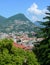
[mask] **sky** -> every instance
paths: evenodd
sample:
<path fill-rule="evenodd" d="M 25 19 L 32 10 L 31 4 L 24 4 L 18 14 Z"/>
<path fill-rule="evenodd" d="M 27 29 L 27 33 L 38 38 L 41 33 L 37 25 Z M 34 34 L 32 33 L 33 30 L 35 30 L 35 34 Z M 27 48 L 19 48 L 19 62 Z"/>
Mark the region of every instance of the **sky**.
<path fill-rule="evenodd" d="M 47 10 L 46 9 L 48 5 L 49 7 L 50 3 L 50 0 L 0 0 L 0 15 L 1 15 L 5 17 L 9 17 L 19 13 L 21 13 L 26 14 L 24 15 L 30 19 L 30 20 L 34 22 L 34 21 L 39 20 L 46 14 L 44 14 Z"/>

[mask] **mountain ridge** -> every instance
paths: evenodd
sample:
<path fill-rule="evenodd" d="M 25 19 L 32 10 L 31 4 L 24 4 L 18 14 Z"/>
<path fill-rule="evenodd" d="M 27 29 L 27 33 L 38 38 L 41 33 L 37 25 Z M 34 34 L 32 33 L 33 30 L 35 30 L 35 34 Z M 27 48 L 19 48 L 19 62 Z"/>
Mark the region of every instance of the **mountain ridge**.
<path fill-rule="evenodd" d="M 34 26 L 33 22 L 30 21 L 24 14 L 20 13 L 15 15 L 14 15 L 5 19 L 3 22 L 3 23 L 0 27 L 0 32 L 9 32 L 7 33 L 12 32 L 19 32 L 23 31 L 24 32 L 28 32 L 35 31 L 34 27 L 35 29 L 35 24 Z M 2 23 L 1 21 L 0 23 Z"/>

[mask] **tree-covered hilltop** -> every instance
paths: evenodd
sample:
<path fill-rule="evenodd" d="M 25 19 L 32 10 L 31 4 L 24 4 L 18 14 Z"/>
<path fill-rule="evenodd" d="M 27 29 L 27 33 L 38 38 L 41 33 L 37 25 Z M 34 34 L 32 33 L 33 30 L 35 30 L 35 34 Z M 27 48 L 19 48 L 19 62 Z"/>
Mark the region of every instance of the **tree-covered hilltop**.
<path fill-rule="evenodd" d="M 2 22 L 6 20 L 6 18 L 2 16 L 0 16 L 0 17 L 0 23 L 4 23 Z"/>
<path fill-rule="evenodd" d="M 26 51 L 22 49 L 14 47 L 13 45 L 13 41 L 10 39 L 2 39 L 4 40 L 0 40 L 0 65 L 39 65 L 39 62 L 38 64 L 37 59 L 34 53 L 29 51 Z"/>
<path fill-rule="evenodd" d="M 40 33 L 44 35 L 43 36 L 44 40 L 41 41 L 39 45 L 35 45 L 35 50 L 34 51 L 37 56 L 38 59 L 40 63 L 40 65 L 50 65 L 50 6 L 48 6 L 47 10 L 49 11 L 47 12 L 46 13 L 46 17 L 42 18 L 45 19 L 45 22 L 41 22 L 41 24 L 45 27 L 41 28 L 42 33 Z"/>
<path fill-rule="evenodd" d="M 8 20 L 13 20 L 11 21 L 15 20 L 26 21 L 30 21 L 24 14 L 20 13 L 15 15 L 14 15 L 8 18 Z"/>

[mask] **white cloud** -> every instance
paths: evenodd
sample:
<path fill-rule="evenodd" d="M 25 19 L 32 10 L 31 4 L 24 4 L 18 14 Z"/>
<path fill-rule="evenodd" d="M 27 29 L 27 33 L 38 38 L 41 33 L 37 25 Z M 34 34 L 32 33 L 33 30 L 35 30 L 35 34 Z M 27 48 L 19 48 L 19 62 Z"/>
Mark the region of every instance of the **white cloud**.
<path fill-rule="evenodd" d="M 34 3 L 27 9 L 28 11 L 29 12 L 33 14 L 40 15 L 41 15 L 45 13 L 46 11 L 46 9 L 45 9 L 42 10 L 38 9 L 38 5 L 35 3 Z"/>
<path fill-rule="evenodd" d="M 35 3 L 33 3 L 27 10 L 27 12 L 30 18 L 33 22 L 42 20 L 43 18 L 46 14 L 45 13 L 49 11 L 45 8 L 41 9 L 40 10 L 37 4 Z"/>

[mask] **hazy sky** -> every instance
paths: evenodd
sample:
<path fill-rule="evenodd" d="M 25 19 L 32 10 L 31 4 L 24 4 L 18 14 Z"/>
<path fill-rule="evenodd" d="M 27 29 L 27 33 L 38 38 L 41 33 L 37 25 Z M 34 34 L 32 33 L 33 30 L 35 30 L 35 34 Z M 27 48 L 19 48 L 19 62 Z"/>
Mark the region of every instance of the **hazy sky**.
<path fill-rule="evenodd" d="M 46 8 L 49 4 L 50 6 L 50 0 L 0 0 L 0 15 L 7 17 L 9 17 L 18 13 L 24 13 L 29 19 L 30 17 L 30 19 L 35 21 L 40 19 L 40 18 L 44 16 L 45 11 L 46 13 Z"/>

